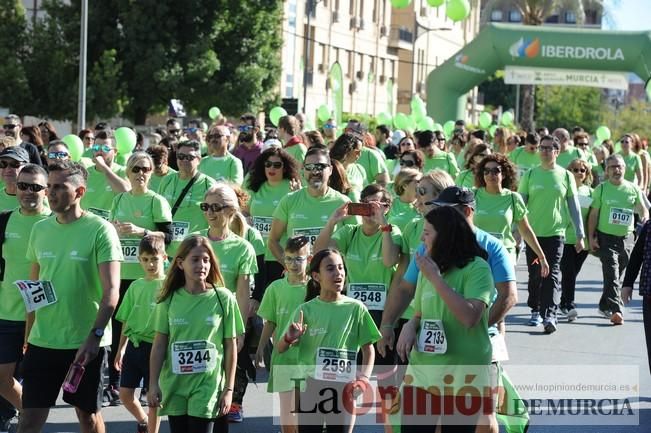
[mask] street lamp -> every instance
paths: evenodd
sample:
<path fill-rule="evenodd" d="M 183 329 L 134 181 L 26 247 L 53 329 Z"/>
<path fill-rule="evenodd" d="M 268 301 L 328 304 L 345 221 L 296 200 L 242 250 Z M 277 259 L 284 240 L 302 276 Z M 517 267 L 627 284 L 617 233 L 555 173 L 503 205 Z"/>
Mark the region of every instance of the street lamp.
<path fill-rule="evenodd" d="M 414 11 L 414 33 L 412 41 L 412 63 L 411 86 L 411 91 L 415 90 L 414 89 L 414 83 L 416 71 L 416 42 L 420 37 L 433 31 L 451 31 L 453 27 L 429 27 L 422 24 L 418 21 L 418 15 L 415 9 Z M 427 40 L 426 48 L 427 58 L 429 55 L 429 36 Z"/>

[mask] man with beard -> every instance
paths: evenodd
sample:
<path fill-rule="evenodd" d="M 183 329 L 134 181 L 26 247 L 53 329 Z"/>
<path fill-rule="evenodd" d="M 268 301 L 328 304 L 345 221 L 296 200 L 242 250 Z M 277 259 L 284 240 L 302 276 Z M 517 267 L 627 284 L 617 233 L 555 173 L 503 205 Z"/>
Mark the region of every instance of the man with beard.
<path fill-rule="evenodd" d="M 232 154 L 241 160 L 243 165 L 244 173 L 245 175 L 251 169 L 256 159 L 261 154 L 262 143 L 258 140 L 258 136 L 260 129 L 259 124 L 256 118 L 253 114 L 247 113 L 240 116 L 240 124 L 238 127 L 239 132 L 238 139 L 238 146 L 233 150 Z"/>

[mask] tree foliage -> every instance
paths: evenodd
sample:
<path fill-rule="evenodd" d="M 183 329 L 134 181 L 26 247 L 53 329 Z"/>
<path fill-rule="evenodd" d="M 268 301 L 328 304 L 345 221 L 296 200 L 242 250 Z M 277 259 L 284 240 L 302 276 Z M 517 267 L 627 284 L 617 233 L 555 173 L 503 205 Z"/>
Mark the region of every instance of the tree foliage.
<path fill-rule="evenodd" d="M 596 88 L 573 86 L 536 86 L 535 94 L 536 104 L 536 119 L 538 127 L 547 126 L 550 131 L 559 127 L 570 129 L 575 126 L 580 126 L 589 131 L 595 131 L 601 123 L 601 90 Z"/>
<path fill-rule="evenodd" d="M 507 109 L 514 108 L 516 104 L 516 87 L 513 85 L 508 85 L 504 83 L 504 71 L 498 71 L 479 86 L 479 90 L 484 96 L 484 105 L 495 108 L 501 105 L 505 110 Z"/>
<path fill-rule="evenodd" d="M 605 108 L 602 113 L 603 120 L 603 124 L 609 127 L 614 140 L 618 140 L 625 133 L 635 132 L 644 138 L 651 138 L 651 125 L 648 120 L 651 112 L 651 103 L 645 100 L 633 100 L 630 104 L 622 107 L 617 110 L 611 107 Z"/>

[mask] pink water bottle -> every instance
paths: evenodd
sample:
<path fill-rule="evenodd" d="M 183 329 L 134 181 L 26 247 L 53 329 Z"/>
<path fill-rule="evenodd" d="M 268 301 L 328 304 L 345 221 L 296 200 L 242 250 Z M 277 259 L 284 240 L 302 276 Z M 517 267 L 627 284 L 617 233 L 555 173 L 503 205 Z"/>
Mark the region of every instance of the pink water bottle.
<path fill-rule="evenodd" d="M 85 371 L 85 367 L 80 364 L 75 362 L 70 367 L 63 383 L 63 390 L 69 393 L 75 393 L 77 390 Z"/>

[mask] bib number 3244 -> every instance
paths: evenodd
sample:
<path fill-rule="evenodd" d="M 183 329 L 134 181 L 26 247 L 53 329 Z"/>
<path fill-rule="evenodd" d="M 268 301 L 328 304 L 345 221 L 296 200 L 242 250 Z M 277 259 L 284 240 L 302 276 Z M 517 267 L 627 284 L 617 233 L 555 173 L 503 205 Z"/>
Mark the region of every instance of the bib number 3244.
<path fill-rule="evenodd" d="M 172 343 L 172 369 L 174 374 L 188 374 L 205 373 L 213 371 L 216 366 L 216 350 L 215 345 L 207 341 L 185 341 Z"/>

